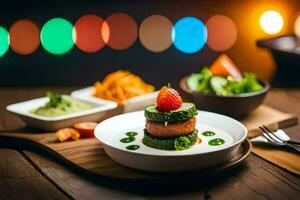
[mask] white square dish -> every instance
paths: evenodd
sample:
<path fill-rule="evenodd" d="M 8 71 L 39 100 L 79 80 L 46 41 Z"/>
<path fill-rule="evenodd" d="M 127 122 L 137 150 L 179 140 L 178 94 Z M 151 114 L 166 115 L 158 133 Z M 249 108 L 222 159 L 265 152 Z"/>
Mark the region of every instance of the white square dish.
<path fill-rule="evenodd" d="M 138 96 L 130 98 L 131 99 L 126 100 L 123 106 L 119 105 L 119 107 L 122 107 L 122 113 L 125 113 L 140 110 L 144 109 L 145 107 L 146 106 L 150 104 L 154 104 L 155 102 L 156 97 L 158 93 L 158 91 L 157 91 L 143 95 Z M 94 87 L 88 87 L 79 90 L 73 91 L 71 94 L 71 96 L 75 98 L 84 100 L 97 103 L 97 102 L 105 100 L 106 99 L 99 98 L 92 96 L 93 90 L 94 92 Z"/>
<path fill-rule="evenodd" d="M 61 128 L 65 127 L 69 127 L 73 125 L 78 122 L 89 121 L 93 121 L 98 122 L 104 119 L 105 116 L 107 116 L 107 112 L 117 107 L 117 104 L 115 102 L 104 100 L 100 100 L 96 102 L 90 102 L 86 100 L 81 99 L 81 101 L 94 105 L 96 107 L 79 112 L 58 116 L 52 117 L 48 117 L 37 115 L 31 112 L 29 112 L 43 105 L 48 101 L 48 97 L 39 98 L 26 101 L 9 105 L 5 108 L 9 111 L 19 116 L 27 125 L 48 131 L 55 131 Z"/>

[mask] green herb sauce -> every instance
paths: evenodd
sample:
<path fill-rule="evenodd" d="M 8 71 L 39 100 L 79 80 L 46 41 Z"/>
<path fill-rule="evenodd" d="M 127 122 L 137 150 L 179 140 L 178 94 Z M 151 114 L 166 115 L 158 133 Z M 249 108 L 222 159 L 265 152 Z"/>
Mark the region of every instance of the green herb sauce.
<path fill-rule="evenodd" d="M 206 131 L 201 134 L 208 137 L 209 136 L 214 136 L 216 134 L 212 131 Z"/>
<path fill-rule="evenodd" d="M 135 141 L 135 137 L 129 136 L 131 137 L 128 137 L 120 139 L 120 142 L 125 143 L 129 143 Z"/>
<path fill-rule="evenodd" d="M 140 146 L 138 145 L 130 145 L 126 147 L 126 149 L 131 150 L 136 150 L 140 148 Z"/>
<path fill-rule="evenodd" d="M 46 104 L 31 111 L 33 113 L 37 115 L 48 117 L 53 117 L 60 116 L 72 113 L 75 113 L 94 108 L 95 106 L 91 104 L 79 100 L 71 97 L 72 96 L 66 95 L 60 95 L 49 92 L 48 91 L 47 95 L 49 99 L 46 103 Z"/>
<path fill-rule="evenodd" d="M 217 139 L 213 139 L 208 142 L 209 145 L 214 146 L 218 146 L 223 144 L 226 142 L 221 138 L 215 138 Z"/>
<path fill-rule="evenodd" d="M 124 135 L 130 136 L 128 137 L 133 137 L 137 135 L 139 133 L 135 132 L 128 132 Z"/>

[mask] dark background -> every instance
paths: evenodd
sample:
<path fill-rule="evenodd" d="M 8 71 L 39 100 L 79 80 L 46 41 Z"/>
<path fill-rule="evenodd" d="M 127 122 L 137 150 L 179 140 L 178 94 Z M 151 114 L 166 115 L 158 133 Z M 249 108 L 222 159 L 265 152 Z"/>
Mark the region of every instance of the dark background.
<path fill-rule="evenodd" d="M 299 2 L 292 0 L 284 2 L 261 0 L 263 1 L 241 0 L 228 1 L 224 0 L 152 0 L 84 0 L 62 1 L 57 0 L 47 1 L 12 1 L 0 4 L 0 25 L 7 29 L 18 19 L 27 18 L 32 20 L 42 27 L 45 22 L 54 17 L 63 17 L 73 23 L 84 14 L 95 14 L 105 19 L 111 14 L 119 12 L 127 13 L 135 19 L 138 25 L 147 17 L 154 14 L 162 14 L 174 22 L 182 17 L 191 15 L 196 16 L 205 21 L 210 17 L 216 14 L 223 14 L 229 16 L 238 26 L 238 39 L 236 44 L 228 53 L 243 71 L 253 71 L 263 78 L 270 79 L 274 71 L 274 63 L 266 50 L 258 50 L 255 46 L 256 39 L 266 36 L 256 27 L 244 28 L 244 22 L 253 16 L 246 14 L 253 11 L 245 8 L 250 8 L 255 12 L 268 8 L 278 7 L 284 10 L 281 12 L 292 13 L 299 8 Z M 107 74 L 118 69 L 127 69 L 141 76 L 147 82 L 159 87 L 169 82 L 176 84 L 181 77 L 195 71 L 199 71 L 202 66 L 209 65 L 217 57 L 218 53 L 211 50 L 206 46 L 200 51 L 194 54 L 186 54 L 179 51 L 173 46 L 161 53 L 153 53 L 143 47 L 138 39 L 130 49 L 120 51 L 114 50 L 106 46 L 96 53 L 84 53 L 74 45 L 73 49 L 61 56 L 53 55 L 45 51 L 41 45 L 33 54 L 24 56 L 16 54 L 10 49 L 0 60 L 0 86 L 25 86 L 88 85 L 100 80 Z M 284 31 L 289 33 L 291 24 Z M 249 36 L 249 30 L 253 32 Z M 266 2 L 270 7 L 265 6 Z"/>

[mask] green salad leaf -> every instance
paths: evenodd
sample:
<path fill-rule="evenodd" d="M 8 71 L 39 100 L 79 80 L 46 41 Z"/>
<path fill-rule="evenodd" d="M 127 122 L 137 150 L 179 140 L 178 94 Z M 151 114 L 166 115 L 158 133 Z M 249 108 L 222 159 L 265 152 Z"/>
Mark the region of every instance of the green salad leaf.
<path fill-rule="evenodd" d="M 175 139 L 174 146 L 175 144 L 175 149 L 178 150 L 184 150 L 189 148 L 190 147 L 190 143 L 191 143 L 189 139 L 187 137 L 183 136 L 180 137 Z"/>
<path fill-rule="evenodd" d="M 202 69 L 200 73 L 193 73 L 187 80 L 187 84 L 189 88 L 193 91 L 195 91 L 200 92 L 205 94 L 209 94 L 213 92 L 210 86 L 210 79 L 212 76 L 212 72 L 206 67 Z"/>
<path fill-rule="evenodd" d="M 232 93 L 231 91 L 226 89 L 227 83 L 228 85 L 228 80 L 225 78 L 219 76 L 215 76 L 211 78 L 210 81 L 211 86 L 216 94 L 220 96 L 222 96 L 231 95 Z"/>
<path fill-rule="evenodd" d="M 201 73 L 195 73 L 191 74 L 187 81 L 187 85 L 192 91 L 199 92 L 205 94 L 215 94 L 221 96 L 227 96 L 235 94 L 239 94 L 259 91 L 263 89 L 263 87 L 258 80 L 254 73 L 243 73 L 243 79 L 239 81 L 235 80 L 230 76 L 226 78 L 219 76 L 214 76 L 210 70 L 206 67 L 199 72 Z"/>
<path fill-rule="evenodd" d="M 251 73 L 246 73 L 245 72 L 244 77 L 241 81 L 230 80 L 230 78 L 224 88 L 227 91 L 232 93 L 233 94 L 237 94 L 253 92 L 258 91 L 263 89 L 263 87 L 258 81 L 255 75 Z"/>

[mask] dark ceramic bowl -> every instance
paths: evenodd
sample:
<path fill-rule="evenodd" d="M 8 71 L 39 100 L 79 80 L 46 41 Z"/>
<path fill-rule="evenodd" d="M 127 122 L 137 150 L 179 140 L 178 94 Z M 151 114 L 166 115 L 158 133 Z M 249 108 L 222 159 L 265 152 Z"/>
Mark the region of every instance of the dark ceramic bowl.
<path fill-rule="evenodd" d="M 271 52 L 276 63 L 277 67 L 276 73 L 274 78 L 271 85 L 282 86 L 289 86 L 300 87 L 300 77 L 299 79 L 300 69 L 299 65 L 300 61 L 300 38 L 292 35 L 285 35 L 277 37 L 268 39 L 264 39 L 257 41 L 257 45 L 260 47 L 269 49 Z"/>
<path fill-rule="evenodd" d="M 260 105 L 262 104 L 271 86 L 267 82 L 259 81 L 264 86 L 263 90 L 256 92 L 247 93 L 228 96 L 204 95 L 198 92 L 192 92 L 188 87 L 186 83 L 187 77 L 181 79 L 179 84 L 180 88 L 180 93 L 185 101 L 195 102 L 197 109 L 210 111 L 227 115 L 236 118 L 240 118 L 245 116 L 254 110 Z"/>

